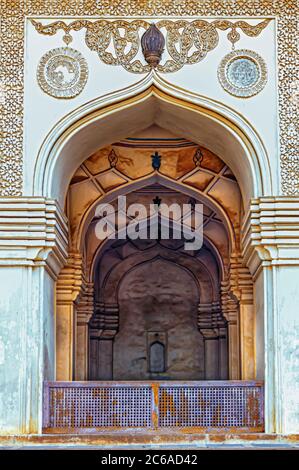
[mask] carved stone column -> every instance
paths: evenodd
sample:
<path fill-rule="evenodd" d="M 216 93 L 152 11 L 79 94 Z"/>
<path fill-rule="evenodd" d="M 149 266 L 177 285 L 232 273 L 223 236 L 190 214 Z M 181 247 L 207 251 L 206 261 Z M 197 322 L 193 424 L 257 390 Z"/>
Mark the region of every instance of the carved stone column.
<path fill-rule="evenodd" d="M 235 255 L 231 257 L 230 272 L 230 289 L 234 296 L 238 299 L 239 307 L 239 324 L 240 346 L 240 364 L 241 380 L 253 380 L 256 378 L 255 361 L 255 323 L 253 299 L 253 280 L 248 268 L 246 267 L 240 255 Z"/>
<path fill-rule="evenodd" d="M 75 253 L 71 253 L 68 258 L 67 263 L 61 272 L 57 281 L 56 293 L 57 297 L 56 316 L 56 380 L 65 381 L 73 380 L 75 372 L 76 331 L 76 307 L 75 302 L 81 290 L 83 280 L 82 269 L 82 255 Z"/>
<path fill-rule="evenodd" d="M 119 327 L 119 308 L 118 304 L 99 303 L 96 308 L 96 313 L 90 321 L 90 343 L 91 353 L 89 371 L 90 369 L 90 379 L 95 380 L 113 380 L 113 344 L 114 338 L 118 331 Z"/>
<path fill-rule="evenodd" d="M 221 299 L 222 311 L 227 321 L 228 329 L 228 358 L 229 380 L 236 380 L 240 379 L 240 358 L 239 335 L 239 304 L 238 300 L 229 290 L 229 282 L 221 282 Z"/>
<path fill-rule="evenodd" d="M 209 304 L 198 304 L 198 326 L 199 330 L 203 336 L 204 340 L 205 368 L 205 379 L 208 380 L 228 379 L 227 370 L 227 333 L 226 322 L 221 313 L 220 304 L 216 302 Z"/>
<path fill-rule="evenodd" d="M 83 287 L 83 291 L 76 302 L 77 318 L 77 333 L 76 356 L 76 375 L 75 373 L 76 380 L 83 381 L 88 380 L 89 347 L 89 323 L 94 311 L 94 288 L 93 283 L 88 283 Z"/>

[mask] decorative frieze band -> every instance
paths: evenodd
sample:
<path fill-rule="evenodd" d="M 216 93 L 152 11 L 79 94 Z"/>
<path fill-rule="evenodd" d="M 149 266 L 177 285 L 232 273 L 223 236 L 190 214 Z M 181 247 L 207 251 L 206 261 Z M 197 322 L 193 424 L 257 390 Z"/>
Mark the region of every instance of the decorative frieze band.
<path fill-rule="evenodd" d="M 210 21 L 201 19 L 191 20 L 160 20 L 153 25 L 148 21 L 140 19 L 128 21 L 122 20 L 102 20 L 92 21 L 83 19 L 68 23 L 57 21 L 45 24 L 33 19 L 31 21 L 37 31 L 43 35 L 52 36 L 62 29 L 64 33 L 63 41 L 68 45 L 72 40 L 71 34 L 75 31 L 86 30 L 85 41 L 90 50 L 97 52 L 98 56 L 105 64 L 121 66 L 130 72 L 138 74 L 146 74 L 154 67 L 158 72 L 165 73 L 178 71 L 185 65 L 191 65 L 203 60 L 209 52 L 216 48 L 219 42 L 219 31 L 228 31 L 227 37 L 233 46 L 237 43 L 241 36 L 240 32 L 251 37 L 256 37 L 269 25 L 270 19 L 266 19 L 253 26 L 245 21 L 214 20 Z M 159 64 L 165 43 L 168 57 Z M 141 48 L 141 44 L 145 59 L 143 63 L 137 58 Z M 151 54 L 156 56 L 156 61 L 151 61 L 146 58 Z M 147 32 L 151 35 L 147 40 Z"/>

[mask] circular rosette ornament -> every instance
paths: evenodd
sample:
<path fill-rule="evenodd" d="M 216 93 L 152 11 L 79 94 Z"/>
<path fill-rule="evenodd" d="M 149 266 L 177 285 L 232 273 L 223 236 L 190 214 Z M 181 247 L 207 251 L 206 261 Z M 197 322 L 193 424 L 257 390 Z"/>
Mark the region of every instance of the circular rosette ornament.
<path fill-rule="evenodd" d="M 246 98 L 256 95 L 264 88 L 267 82 L 267 69 L 265 61 L 260 55 L 253 51 L 245 49 L 234 51 L 226 55 L 221 62 L 218 71 L 218 79 L 223 88 L 229 93 L 237 97 Z"/>
<path fill-rule="evenodd" d="M 67 47 L 61 47 L 50 50 L 42 57 L 39 63 L 37 73 L 37 78 L 39 85 L 44 92 L 51 96 L 56 98 L 67 99 L 73 98 L 80 94 L 85 87 L 88 77 L 88 66 L 86 60 L 80 52 L 74 49 Z"/>

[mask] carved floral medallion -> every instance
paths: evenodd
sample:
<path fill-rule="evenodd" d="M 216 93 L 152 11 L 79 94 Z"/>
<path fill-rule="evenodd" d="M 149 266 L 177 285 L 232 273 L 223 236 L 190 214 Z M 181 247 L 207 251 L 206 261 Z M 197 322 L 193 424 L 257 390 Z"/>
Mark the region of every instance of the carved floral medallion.
<path fill-rule="evenodd" d="M 264 88 L 267 82 L 267 68 L 264 60 L 258 53 L 245 49 L 233 51 L 225 56 L 221 62 L 218 71 L 218 77 L 221 84 L 225 91 L 237 97 L 246 98 L 256 95 Z"/>
<path fill-rule="evenodd" d="M 79 51 L 68 47 L 61 47 L 50 50 L 42 57 L 39 64 L 37 74 L 37 79 L 40 86 L 44 92 L 53 97 L 67 99 L 72 98 L 80 94 L 85 87 L 88 77 L 88 66 L 86 60 Z"/>

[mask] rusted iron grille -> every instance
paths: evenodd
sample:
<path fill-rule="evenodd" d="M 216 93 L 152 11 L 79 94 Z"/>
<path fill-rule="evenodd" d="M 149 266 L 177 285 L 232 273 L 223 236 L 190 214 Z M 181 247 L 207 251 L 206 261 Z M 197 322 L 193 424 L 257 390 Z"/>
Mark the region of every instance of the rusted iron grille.
<path fill-rule="evenodd" d="M 196 429 L 208 432 L 227 430 L 231 431 L 262 432 L 264 427 L 263 410 L 263 384 L 256 382 L 232 381 L 218 381 L 216 382 L 93 382 L 46 382 L 44 388 L 44 432 L 70 433 L 91 432 L 96 432 L 106 428 L 120 429 L 131 428 L 143 430 L 156 430 L 185 428 L 190 430 Z"/>
<path fill-rule="evenodd" d="M 237 428 L 257 428 L 262 426 L 262 416 L 260 408 L 261 402 L 261 392 L 260 387 L 248 387 L 236 386 L 232 387 L 218 386 L 204 387 L 188 386 L 176 387 L 168 386 L 166 387 L 162 386 L 159 390 L 159 427 L 180 427 Z"/>
<path fill-rule="evenodd" d="M 62 387 L 50 389 L 50 427 L 65 428 L 124 427 L 151 427 L 151 387 L 101 387 L 97 387 L 86 387 L 82 388 L 74 387 Z"/>

